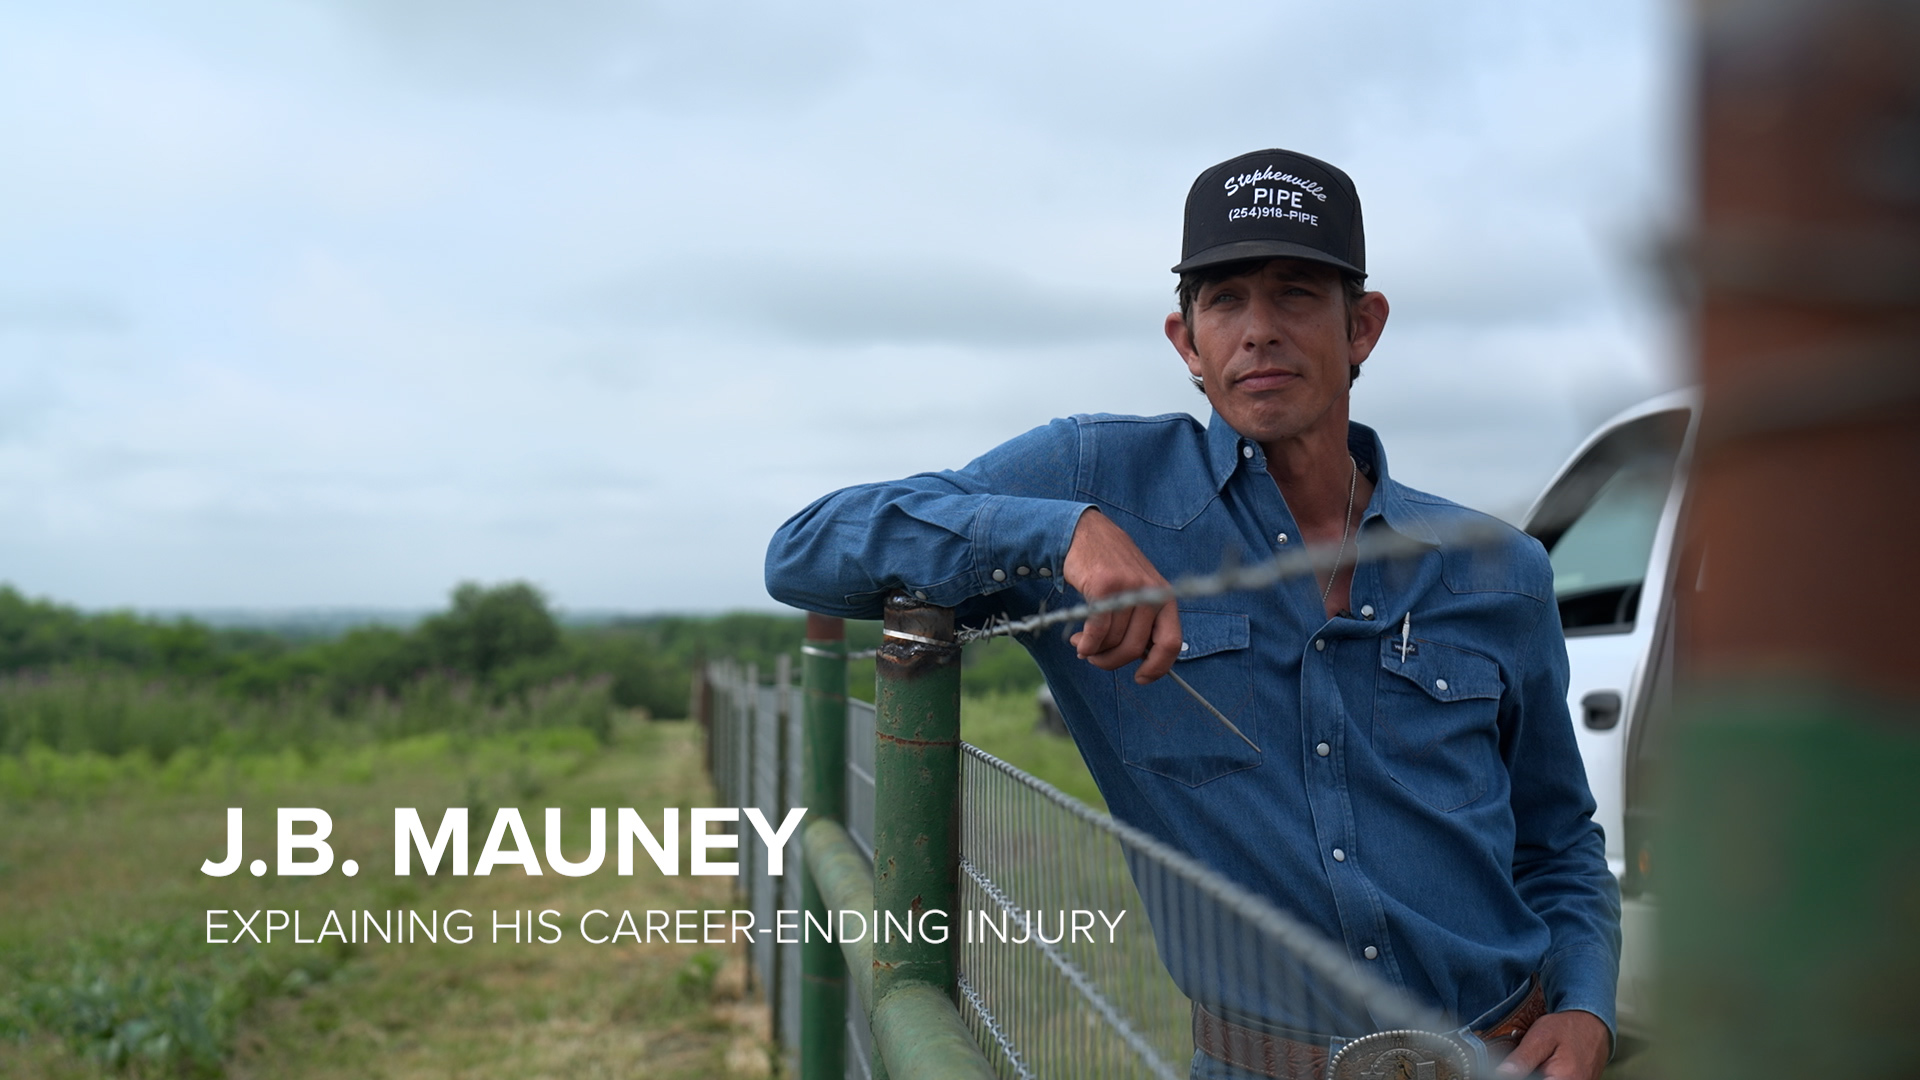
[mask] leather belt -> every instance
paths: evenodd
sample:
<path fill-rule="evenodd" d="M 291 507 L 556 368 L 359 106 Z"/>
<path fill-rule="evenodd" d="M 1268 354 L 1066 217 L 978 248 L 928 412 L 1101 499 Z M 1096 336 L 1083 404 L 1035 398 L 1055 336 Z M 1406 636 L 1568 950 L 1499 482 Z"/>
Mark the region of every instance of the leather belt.
<path fill-rule="evenodd" d="M 1489 1060 L 1499 1061 L 1512 1053 L 1531 1026 L 1547 1012 L 1543 988 L 1537 975 L 1532 978 L 1532 988 L 1526 998 L 1503 1018 L 1484 1029 L 1476 1030 L 1475 1034 L 1486 1045 Z"/>
<path fill-rule="evenodd" d="M 1214 1059 L 1273 1080 L 1326 1080 L 1331 1038 L 1308 1041 L 1240 1024 L 1221 1017 L 1195 1002 L 1192 1017 L 1194 1047 Z M 1533 977 L 1528 995 L 1503 1018 L 1473 1033 L 1486 1045 L 1489 1059 L 1495 1062 L 1510 1054 L 1533 1023 L 1546 1013 L 1545 997 L 1538 976 Z M 1446 1042 L 1444 1036 L 1428 1036 Z M 1426 1033 L 1403 1033 L 1418 1036 Z"/>

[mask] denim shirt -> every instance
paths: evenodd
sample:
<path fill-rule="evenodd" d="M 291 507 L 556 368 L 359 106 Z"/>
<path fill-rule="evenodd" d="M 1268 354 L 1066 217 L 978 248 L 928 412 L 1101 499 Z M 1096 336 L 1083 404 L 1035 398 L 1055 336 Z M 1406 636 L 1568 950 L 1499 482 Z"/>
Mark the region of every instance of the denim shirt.
<path fill-rule="evenodd" d="M 1444 539 L 1469 525 L 1484 532 L 1492 518 L 1392 481 L 1377 434 L 1357 422 L 1349 427 L 1349 449 L 1376 485 L 1357 532 L 1361 553 L 1388 531 L 1430 547 L 1424 557 L 1360 562 L 1351 585 L 1351 613 L 1325 618 L 1319 583 L 1294 577 L 1273 588 L 1181 602 L 1178 672 L 1262 748 L 1259 754 L 1219 724 L 1169 678 L 1137 687 L 1134 664 L 1110 673 L 1081 660 L 1059 631 L 1025 637 L 1113 815 L 1184 851 L 1316 927 L 1373 973 L 1467 1022 L 1481 1016 L 1540 972 L 1550 1010 L 1586 1009 L 1613 1027 L 1620 905 L 1566 705 L 1568 669 L 1548 560 L 1537 540 L 1508 529 L 1504 545 L 1452 546 Z M 770 594 L 798 608 L 850 618 L 878 618 L 885 595 L 900 586 L 955 612 L 964 625 L 1078 603 L 1060 570 L 1081 513 L 1094 506 L 1122 527 L 1168 579 L 1216 569 L 1229 551 L 1250 562 L 1302 541 L 1260 448 L 1215 415 L 1208 426 L 1177 414 L 1150 418 L 1103 415 L 1058 420 L 1005 443 L 961 469 L 845 489 L 822 498 L 787 521 L 772 539 L 765 569 Z M 1410 649 L 1401 656 L 1402 618 L 1410 613 Z"/>

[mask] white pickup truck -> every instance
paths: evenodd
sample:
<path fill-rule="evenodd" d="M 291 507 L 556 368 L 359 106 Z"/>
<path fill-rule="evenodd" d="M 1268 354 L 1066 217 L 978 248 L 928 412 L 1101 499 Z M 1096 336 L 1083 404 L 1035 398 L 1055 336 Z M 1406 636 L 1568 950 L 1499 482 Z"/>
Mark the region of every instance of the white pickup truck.
<path fill-rule="evenodd" d="M 1529 511 L 1523 527 L 1549 550 L 1570 663 L 1569 706 L 1606 841 L 1609 864 L 1623 886 L 1623 950 L 1618 1009 L 1622 1034 L 1644 1040 L 1651 1017 L 1653 911 L 1648 879 L 1652 869 L 1652 845 L 1647 835 L 1649 774 L 1670 695 L 1673 593 L 1694 583 L 1698 568 L 1683 575 L 1679 533 L 1690 456 L 1699 413 L 1697 393 L 1681 390 L 1644 402 L 1607 421 L 1574 452 Z"/>

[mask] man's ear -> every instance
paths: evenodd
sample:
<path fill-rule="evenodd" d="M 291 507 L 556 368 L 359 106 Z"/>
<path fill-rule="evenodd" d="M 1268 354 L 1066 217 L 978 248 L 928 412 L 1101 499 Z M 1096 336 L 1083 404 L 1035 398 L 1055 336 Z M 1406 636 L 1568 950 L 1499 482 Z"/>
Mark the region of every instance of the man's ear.
<path fill-rule="evenodd" d="M 1200 369 L 1200 359 L 1194 347 L 1192 335 L 1182 314 L 1177 311 L 1167 314 L 1164 326 L 1164 331 L 1169 341 L 1187 364 L 1190 374 L 1197 378 L 1203 377 L 1203 373 Z"/>
<path fill-rule="evenodd" d="M 1372 353 L 1383 331 L 1390 313 L 1390 306 L 1382 293 L 1369 291 L 1353 302 L 1351 348 L 1349 360 L 1351 365 L 1358 366 Z"/>

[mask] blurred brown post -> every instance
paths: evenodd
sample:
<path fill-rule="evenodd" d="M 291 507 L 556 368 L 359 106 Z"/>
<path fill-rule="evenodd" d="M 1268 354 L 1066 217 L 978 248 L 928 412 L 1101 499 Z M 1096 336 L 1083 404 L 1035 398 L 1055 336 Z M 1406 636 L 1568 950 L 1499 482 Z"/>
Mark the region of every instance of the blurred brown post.
<path fill-rule="evenodd" d="M 1920 660 L 1907 624 L 1920 600 L 1915 561 L 1920 434 L 1920 10 L 1897 0 L 1698 0 L 1702 15 L 1699 183 L 1700 372 L 1706 396 L 1695 522 L 1709 547 L 1709 587 L 1691 613 L 1690 660 L 1701 676 L 1791 672 L 1912 699 L 1920 695 Z M 1865 631 L 1863 617 L 1886 631 Z"/>
<path fill-rule="evenodd" d="M 1704 402 L 1690 533 L 1693 561 L 1679 618 L 1686 691 L 1667 776 L 1672 816 L 1659 879 L 1669 1075 L 1693 1077 L 1911 1075 L 1911 1021 L 1920 997 L 1920 655 L 1915 497 L 1920 495 L 1920 5 L 1899 0 L 1698 0 L 1698 347 Z"/>

